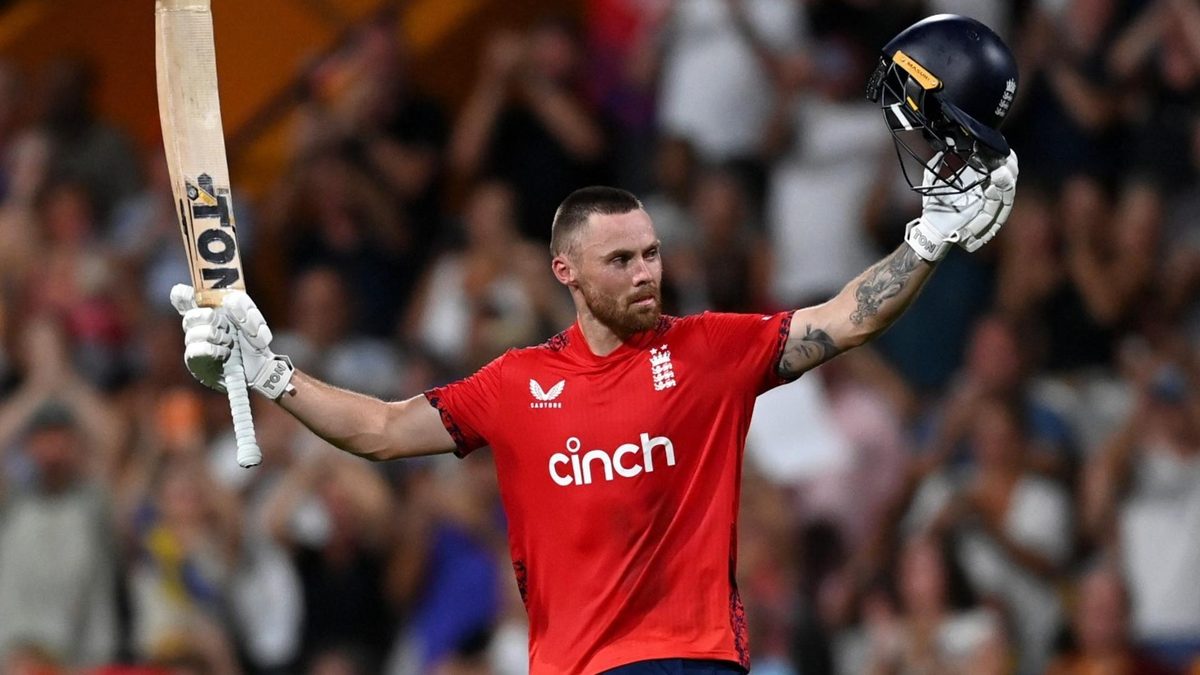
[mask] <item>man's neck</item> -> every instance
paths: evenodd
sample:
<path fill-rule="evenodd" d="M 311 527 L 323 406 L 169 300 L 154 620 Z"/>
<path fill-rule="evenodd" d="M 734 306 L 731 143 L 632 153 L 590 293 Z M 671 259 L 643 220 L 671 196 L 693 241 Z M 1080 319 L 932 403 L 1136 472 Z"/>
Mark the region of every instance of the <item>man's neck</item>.
<path fill-rule="evenodd" d="M 581 331 L 590 350 L 593 354 L 599 357 L 607 356 L 617 349 L 623 342 L 623 338 L 617 334 L 610 328 L 598 320 L 591 312 L 584 310 L 577 313 L 577 318 Z"/>

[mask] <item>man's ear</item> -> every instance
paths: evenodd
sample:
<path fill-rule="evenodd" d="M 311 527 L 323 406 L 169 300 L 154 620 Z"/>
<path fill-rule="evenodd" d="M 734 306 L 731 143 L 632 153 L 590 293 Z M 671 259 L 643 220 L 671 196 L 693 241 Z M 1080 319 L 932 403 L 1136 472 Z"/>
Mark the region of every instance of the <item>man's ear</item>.
<path fill-rule="evenodd" d="M 553 272 L 557 280 L 561 283 L 569 287 L 576 285 L 576 270 L 571 260 L 564 253 L 554 256 L 551 263 Z"/>

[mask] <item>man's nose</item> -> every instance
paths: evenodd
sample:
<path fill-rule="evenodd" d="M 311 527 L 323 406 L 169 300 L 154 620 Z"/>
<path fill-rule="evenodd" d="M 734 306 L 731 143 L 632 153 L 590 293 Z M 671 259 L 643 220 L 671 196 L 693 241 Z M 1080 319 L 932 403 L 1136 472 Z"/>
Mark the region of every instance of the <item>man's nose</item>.
<path fill-rule="evenodd" d="M 643 259 L 639 259 L 634 263 L 633 278 L 634 283 L 639 286 L 653 281 L 654 276 L 649 263 Z"/>

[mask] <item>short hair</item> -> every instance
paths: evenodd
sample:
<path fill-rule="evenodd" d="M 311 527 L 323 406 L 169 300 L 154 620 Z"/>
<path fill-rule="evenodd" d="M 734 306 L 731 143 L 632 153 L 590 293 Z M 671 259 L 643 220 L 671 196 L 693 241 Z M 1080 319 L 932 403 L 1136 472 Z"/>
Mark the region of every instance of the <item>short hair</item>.
<path fill-rule="evenodd" d="M 556 212 L 553 220 L 550 247 L 553 255 L 565 254 L 572 246 L 575 232 L 594 214 L 613 215 L 627 213 L 644 208 L 638 198 L 628 191 L 618 188 L 602 186 L 591 186 L 576 190 L 563 200 Z"/>

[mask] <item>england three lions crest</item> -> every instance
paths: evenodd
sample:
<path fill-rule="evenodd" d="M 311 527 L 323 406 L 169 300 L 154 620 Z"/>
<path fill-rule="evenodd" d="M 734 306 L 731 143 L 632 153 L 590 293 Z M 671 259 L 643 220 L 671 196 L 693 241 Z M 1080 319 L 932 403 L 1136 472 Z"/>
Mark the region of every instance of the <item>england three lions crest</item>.
<path fill-rule="evenodd" d="M 651 374 L 655 391 L 662 391 L 676 386 L 676 379 L 668 346 L 664 344 L 657 348 L 651 348 L 650 353 Z"/>

